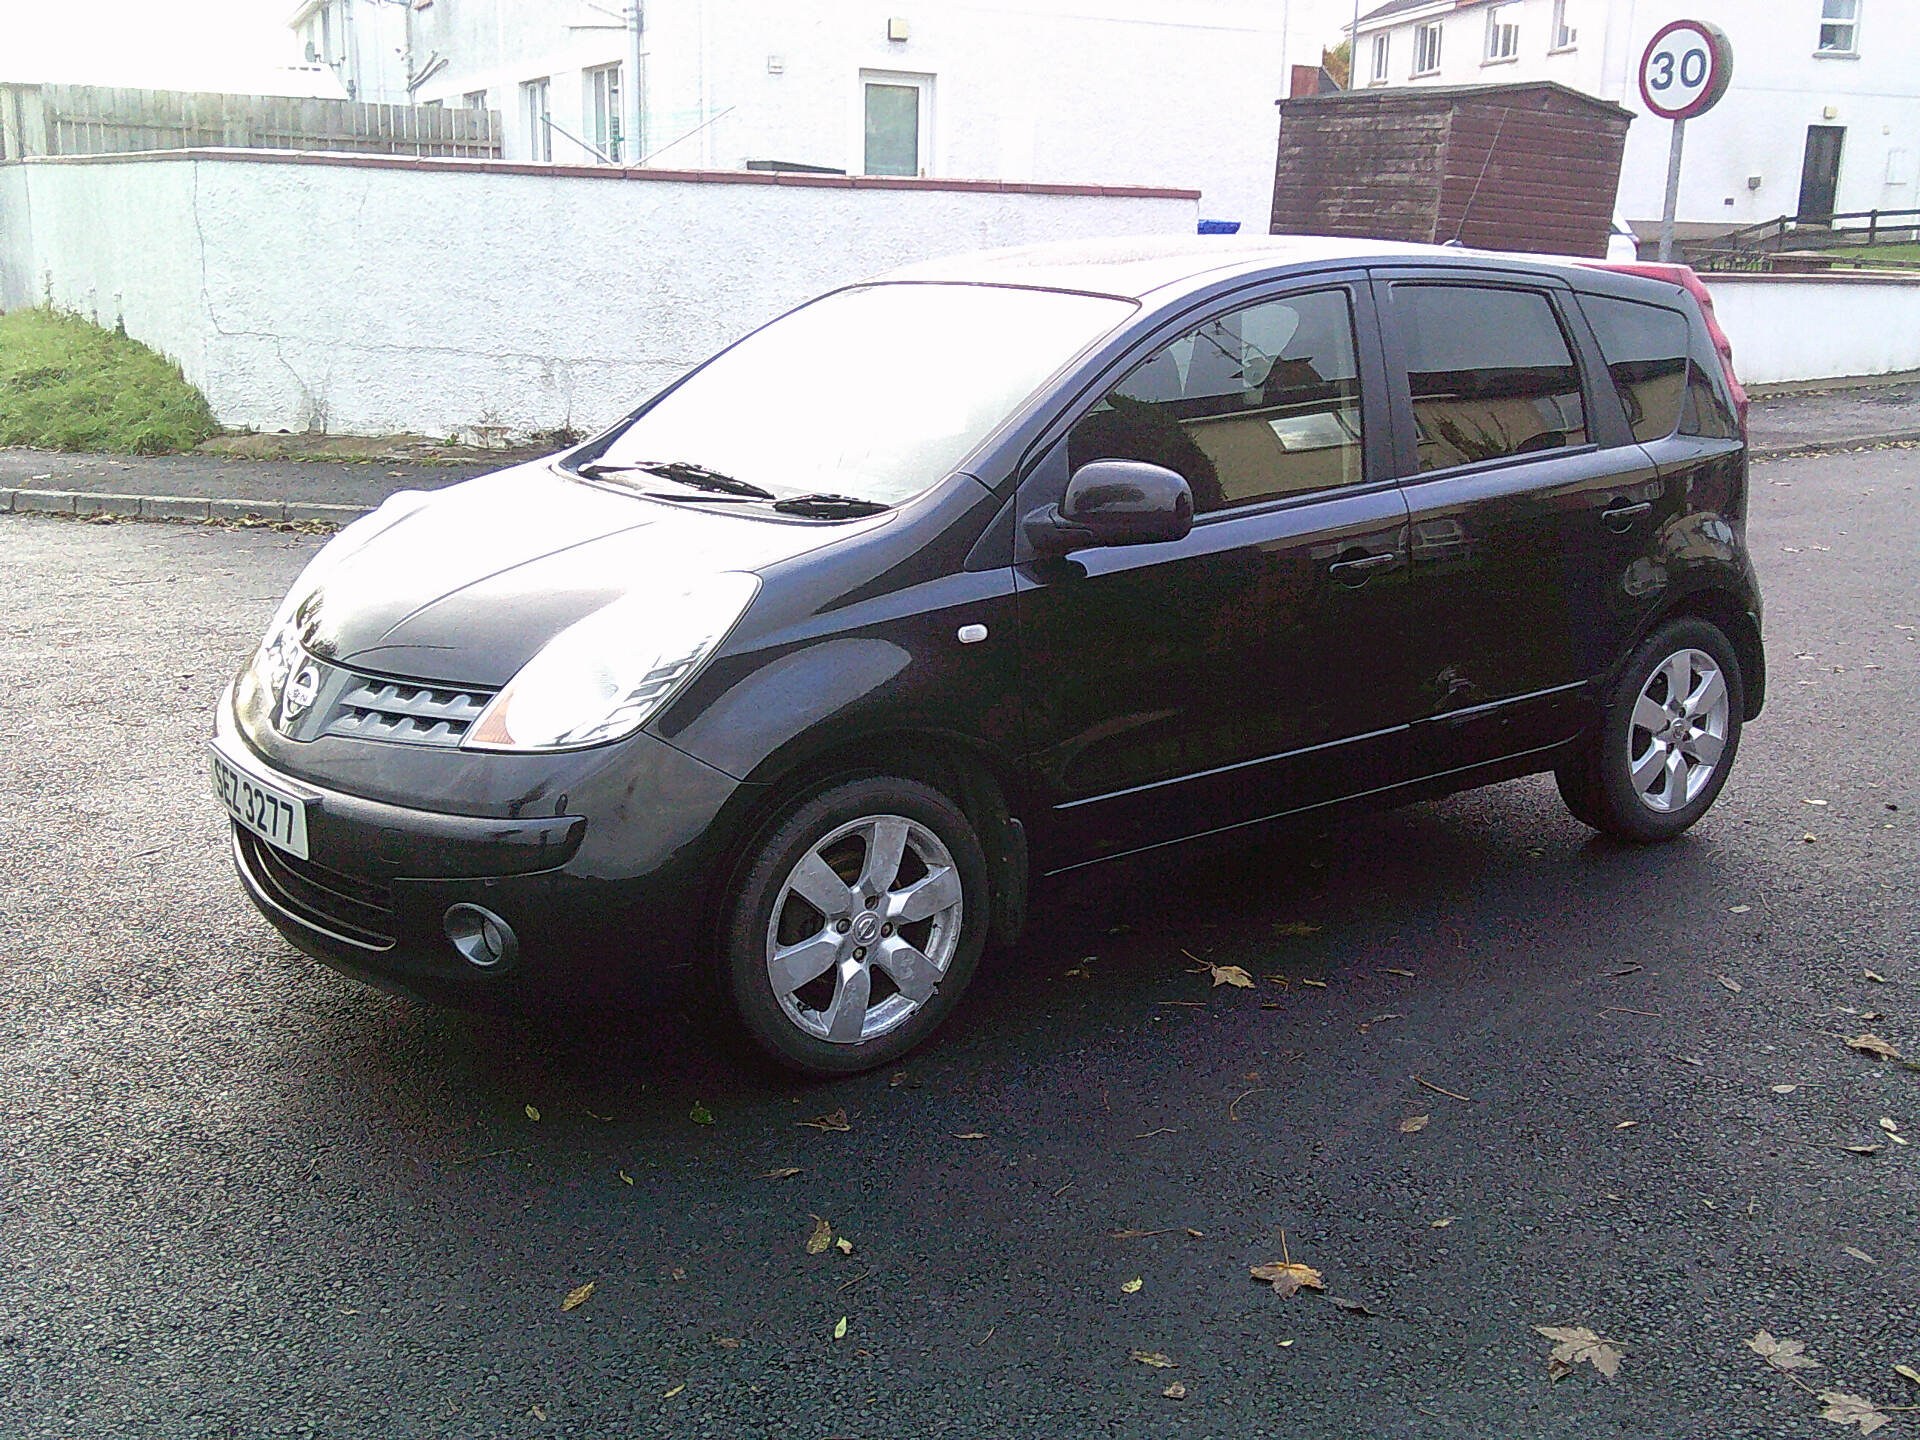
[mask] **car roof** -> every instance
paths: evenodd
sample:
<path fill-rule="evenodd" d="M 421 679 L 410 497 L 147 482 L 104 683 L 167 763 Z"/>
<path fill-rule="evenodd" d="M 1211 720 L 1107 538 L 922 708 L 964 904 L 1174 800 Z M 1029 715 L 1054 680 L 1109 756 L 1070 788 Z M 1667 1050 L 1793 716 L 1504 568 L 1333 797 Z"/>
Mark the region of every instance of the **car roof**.
<path fill-rule="evenodd" d="M 876 277 L 885 282 L 990 284 L 1079 291 L 1142 301 L 1168 289 L 1183 290 L 1245 274 L 1261 274 L 1291 269 L 1310 270 L 1375 263 L 1430 263 L 1477 268 L 1524 269 L 1575 278 L 1580 274 L 1576 258 L 1475 251 L 1459 247 L 1333 237 L 1286 235 L 1225 236 L 1165 235 L 1047 243 L 976 252 L 912 264 Z"/>

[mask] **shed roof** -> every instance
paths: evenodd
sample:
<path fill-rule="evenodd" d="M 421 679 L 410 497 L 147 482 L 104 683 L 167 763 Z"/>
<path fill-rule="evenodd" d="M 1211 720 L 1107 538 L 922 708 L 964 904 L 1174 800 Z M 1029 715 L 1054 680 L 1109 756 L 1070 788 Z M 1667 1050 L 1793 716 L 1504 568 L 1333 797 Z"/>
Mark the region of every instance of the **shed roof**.
<path fill-rule="evenodd" d="M 1538 80 L 1487 84 L 1386 86 L 1281 98 L 1274 103 L 1282 107 L 1321 105 L 1398 105 L 1426 101 L 1444 102 L 1517 100 L 1524 95 L 1551 93 L 1596 111 L 1634 118 L 1634 112 L 1622 106 L 1554 81 Z"/>

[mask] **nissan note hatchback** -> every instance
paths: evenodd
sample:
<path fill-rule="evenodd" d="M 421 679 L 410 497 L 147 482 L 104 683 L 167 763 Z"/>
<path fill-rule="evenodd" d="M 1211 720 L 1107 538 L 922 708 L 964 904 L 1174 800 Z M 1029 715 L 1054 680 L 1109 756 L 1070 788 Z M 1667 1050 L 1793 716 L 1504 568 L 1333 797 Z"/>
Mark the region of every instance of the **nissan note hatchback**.
<path fill-rule="evenodd" d="M 1011 943 L 1037 878 L 1350 802 L 1395 803 L 1549 770 L 1580 821 L 1631 842 L 1674 837 L 1713 805 L 1764 692 L 1759 596 L 1744 542 L 1748 459 L 1725 368 L 1685 287 L 1570 263 L 1376 242 L 1151 240 L 1012 250 L 925 264 L 823 296 L 737 342 L 581 447 L 438 492 L 400 494 L 338 535 L 304 571 L 219 705 L 211 756 L 242 884 L 296 947 L 364 981 L 450 1004 L 644 984 L 649 968 L 699 957 L 747 1033 L 786 1065 L 821 1076 L 885 1064 L 925 1039 L 955 1007 L 989 942 Z"/>

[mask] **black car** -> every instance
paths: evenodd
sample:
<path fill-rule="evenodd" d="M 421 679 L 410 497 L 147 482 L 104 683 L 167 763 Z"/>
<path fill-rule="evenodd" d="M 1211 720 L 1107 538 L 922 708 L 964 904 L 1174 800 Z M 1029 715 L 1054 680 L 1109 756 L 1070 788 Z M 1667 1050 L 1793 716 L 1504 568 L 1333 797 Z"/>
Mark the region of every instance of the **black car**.
<path fill-rule="evenodd" d="M 1743 539 L 1748 465 L 1741 416 L 1695 300 L 1680 286 L 1564 262 L 1389 244 L 1275 238 L 1135 241 L 997 252 L 923 265 L 823 296 L 744 338 L 578 449 L 434 493 L 402 493 L 337 536 L 303 573 L 219 707 L 212 759 L 245 889 L 293 945 L 365 981 L 456 1005 L 606 986 L 638 994 L 650 968 L 700 958 L 751 1035 L 786 1064 L 816 1074 L 852 1072 L 899 1057 L 952 1011 L 989 942 L 1011 942 L 1039 877 L 1351 802 L 1398 803 L 1550 769 L 1580 821 L 1634 842 L 1676 836 L 1713 804 L 1764 691 L 1759 595 Z"/>

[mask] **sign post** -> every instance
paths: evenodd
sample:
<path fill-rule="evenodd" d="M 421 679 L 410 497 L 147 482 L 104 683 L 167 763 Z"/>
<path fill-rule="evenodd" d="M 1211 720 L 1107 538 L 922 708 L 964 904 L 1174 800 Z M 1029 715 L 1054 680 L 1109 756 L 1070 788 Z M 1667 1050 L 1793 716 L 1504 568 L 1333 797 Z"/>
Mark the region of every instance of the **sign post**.
<path fill-rule="evenodd" d="M 1639 75 L 1640 93 L 1649 110 L 1673 123 L 1658 258 L 1663 264 L 1671 261 L 1686 121 L 1709 111 L 1723 96 L 1732 78 L 1733 55 L 1730 40 L 1718 27 L 1703 21 L 1679 20 L 1667 24 L 1654 35 L 1643 54 Z"/>

